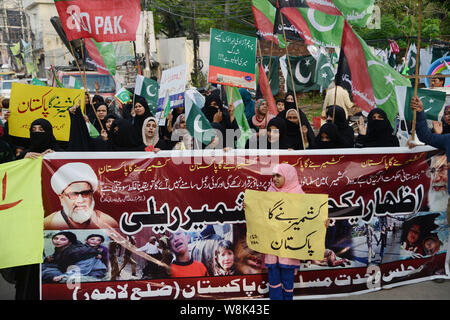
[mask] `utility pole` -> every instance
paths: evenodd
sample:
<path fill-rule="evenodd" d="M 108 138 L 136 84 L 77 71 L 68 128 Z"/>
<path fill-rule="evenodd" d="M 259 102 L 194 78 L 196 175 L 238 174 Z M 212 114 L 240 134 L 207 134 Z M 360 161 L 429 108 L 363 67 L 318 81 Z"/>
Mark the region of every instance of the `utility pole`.
<path fill-rule="evenodd" d="M 192 82 L 196 85 L 197 85 L 199 72 L 199 53 L 198 55 L 199 47 L 199 40 L 198 33 L 196 29 L 196 11 L 195 0 L 191 0 L 192 12 L 192 28 L 193 48 L 194 54 L 193 69 L 193 73 L 191 74 Z"/>
<path fill-rule="evenodd" d="M 144 35 L 145 49 L 145 63 L 144 76 L 148 78 L 151 76 L 150 65 L 150 44 L 149 25 L 148 8 L 147 4 L 147 0 L 145 0 L 144 4 L 145 6 L 145 10 L 146 26 Z M 136 62 L 139 63 L 139 60 L 138 62 L 136 58 Z"/>

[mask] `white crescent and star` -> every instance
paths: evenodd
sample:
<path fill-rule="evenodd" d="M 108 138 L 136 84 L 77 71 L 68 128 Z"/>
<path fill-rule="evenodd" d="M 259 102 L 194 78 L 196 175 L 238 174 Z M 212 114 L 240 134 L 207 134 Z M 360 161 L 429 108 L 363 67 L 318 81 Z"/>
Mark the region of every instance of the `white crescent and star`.
<path fill-rule="evenodd" d="M 391 91 L 388 95 L 381 99 L 378 99 L 375 95 L 375 101 L 378 106 L 380 106 L 386 103 L 390 98 L 392 94 L 393 90 L 391 90 Z M 383 67 L 385 66 L 381 63 L 377 61 L 373 60 L 369 60 L 367 63 L 368 67 L 369 68 L 374 65 L 378 65 Z M 392 85 L 394 85 L 394 79 L 393 79 L 391 74 L 390 73 L 386 76 L 383 77 L 386 79 L 386 86 L 389 82 Z"/>
<path fill-rule="evenodd" d="M 308 9 L 307 15 L 310 22 L 313 27 L 317 30 L 321 32 L 327 32 L 333 29 L 335 26 L 337 22 L 337 16 L 333 24 L 328 26 L 324 26 L 318 23 L 315 19 L 314 14 L 315 10 L 313 9 Z"/>
<path fill-rule="evenodd" d="M 298 62 L 295 69 L 295 75 L 299 82 L 302 83 L 307 83 L 310 81 L 311 75 L 311 71 L 308 76 L 308 77 L 305 78 L 301 73 L 300 70 L 300 65 L 303 60 L 302 60 Z"/>
<path fill-rule="evenodd" d="M 209 130 L 204 130 L 201 128 L 200 127 L 198 123 L 201 117 L 201 115 L 200 114 L 196 116 L 194 120 L 194 131 L 199 133 L 203 133 L 208 131 Z"/>
<path fill-rule="evenodd" d="M 152 97 L 153 97 L 157 94 L 156 93 L 155 91 L 152 95 L 152 90 L 149 89 L 153 88 L 153 84 L 151 84 L 147 86 L 146 91 L 147 95 L 148 95 Z"/>

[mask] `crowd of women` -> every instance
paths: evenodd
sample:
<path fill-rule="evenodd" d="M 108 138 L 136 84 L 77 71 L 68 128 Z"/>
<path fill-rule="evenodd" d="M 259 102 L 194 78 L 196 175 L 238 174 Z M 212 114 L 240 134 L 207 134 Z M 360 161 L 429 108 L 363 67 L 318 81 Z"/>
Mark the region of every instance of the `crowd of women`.
<path fill-rule="evenodd" d="M 215 148 L 235 148 L 240 130 L 235 118 L 233 108 L 228 109 L 219 88 L 204 93 L 205 103 L 201 110 L 215 131 L 215 137 L 208 146 L 198 142 L 190 134 L 186 127 L 187 116 L 184 112 L 184 107 L 174 108 L 166 118 L 162 119 L 152 113 L 146 100 L 138 95 L 133 95 L 132 102 L 118 106 L 106 102 L 102 96 L 96 95 L 91 99 L 87 93 L 85 97 L 85 114 L 77 106 L 70 109 L 71 124 L 70 139 L 65 143 L 56 140 L 53 134 L 52 126 L 46 119 L 37 119 L 30 125 L 30 139 L 22 139 L 8 135 L 8 121 L 4 118 L 1 143 L 3 157 L 16 159 L 36 157 L 54 151 L 148 151 Z M 245 147 L 249 149 L 284 149 L 293 150 L 368 147 L 386 147 L 399 146 L 399 142 L 385 112 L 377 107 L 368 114 L 368 122 L 359 121 L 357 134 L 350 125 L 344 109 L 336 105 L 327 107 L 326 120 L 316 135 L 304 111 L 296 106 L 294 94 L 290 92 L 282 99 L 277 100 L 277 114 L 270 114 L 267 101 L 261 98 L 255 100 L 249 91 L 241 88 L 240 91 L 245 108 L 245 116 L 252 131 L 252 135 L 247 141 Z M 4 100 L 3 107 L 8 107 L 8 101 Z M 235 133 L 230 136 L 226 132 L 230 130 Z"/>

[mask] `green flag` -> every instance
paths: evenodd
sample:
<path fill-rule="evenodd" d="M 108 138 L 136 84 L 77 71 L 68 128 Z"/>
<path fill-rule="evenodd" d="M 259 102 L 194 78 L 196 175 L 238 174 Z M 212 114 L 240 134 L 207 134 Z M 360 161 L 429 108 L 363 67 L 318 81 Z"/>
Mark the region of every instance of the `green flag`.
<path fill-rule="evenodd" d="M 368 45 L 358 36 L 359 39 L 364 51 L 365 60 L 367 64 L 370 80 L 372 84 L 375 101 L 377 107 L 383 109 L 386 113 L 392 125 L 398 112 L 398 107 L 396 98 L 395 87 L 398 86 L 411 86 L 410 80 L 404 77 L 373 54 Z"/>
<path fill-rule="evenodd" d="M 35 77 L 32 80 L 31 84 L 33 85 L 46 86 L 48 85 L 44 82 Z"/>
<path fill-rule="evenodd" d="M 170 112 L 170 105 L 171 103 L 169 90 L 167 90 L 165 95 L 163 104 L 164 108 L 163 114 L 163 118 L 167 118 L 167 117 Z"/>
<path fill-rule="evenodd" d="M 238 88 L 236 87 L 231 87 L 227 86 L 226 89 L 227 99 L 228 103 L 234 105 L 234 116 L 237 123 L 240 129 L 241 133 L 239 138 L 237 142 L 237 148 L 241 149 L 245 148 L 246 141 L 251 137 L 253 133 L 250 128 L 244 112 L 245 108 L 243 101 Z"/>
<path fill-rule="evenodd" d="M 331 60 L 328 54 L 324 48 L 320 48 L 320 54 L 317 61 L 314 79 L 315 83 L 320 86 L 320 90 L 327 89 L 331 83 L 334 79 L 335 73 L 332 65 Z"/>
<path fill-rule="evenodd" d="M 81 87 L 81 85 L 77 78 L 78 77 L 69 76 L 68 88 L 80 89 Z"/>
<path fill-rule="evenodd" d="M 417 91 L 417 95 L 422 102 L 423 103 L 425 115 L 427 119 L 437 121 L 439 118 L 439 114 L 444 106 L 446 97 L 446 93 L 438 90 L 424 89 L 419 88 Z M 410 107 L 411 100 L 414 95 L 414 87 L 398 86 L 395 89 L 397 97 L 400 117 L 408 121 L 413 120 L 413 112 Z"/>
<path fill-rule="evenodd" d="M 280 84 L 279 79 L 279 68 L 280 66 L 279 57 L 274 57 L 264 56 L 263 59 L 263 66 L 266 73 L 273 96 L 276 96 L 279 92 L 279 88 Z M 270 63 L 270 67 L 269 69 L 269 65 Z"/>
<path fill-rule="evenodd" d="M 152 113 L 156 115 L 158 98 L 159 84 L 154 80 L 137 74 L 135 86 L 135 91 L 134 89 L 135 94 L 139 95 L 145 98 L 147 102 Z"/>
<path fill-rule="evenodd" d="M 185 93 L 185 105 L 186 123 L 186 127 L 190 135 L 194 138 L 201 143 L 205 145 L 209 145 L 214 138 L 216 134 L 210 123 L 206 117 L 201 110 L 204 104 L 204 97 L 197 91 L 193 89 L 188 89 Z M 201 102 L 203 99 L 203 103 Z"/>
<path fill-rule="evenodd" d="M 132 96 L 131 92 L 130 92 L 126 89 L 125 88 L 121 88 L 115 95 L 116 98 L 120 103 L 125 104 L 132 101 Z"/>
<path fill-rule="evenodd" d="M 55 72 L 53 66 L 51 68 L 53 76 L 54 79 L 58 87 L 63 88 L 65 87 L 63 85 L 57 77 Z"/>
<path fill-rule="evenodd" d="M 293 56 L 289 57 L 292 70 L 294 83 L 296 92 L 308 92 L 314 90 L 318 90 L 319 86 L 314 82 L 314 76 L 316 68 L 316 62 L 314 58 L 310 55 L 306 56 Z M 292 85 L 291 70 L 290 68 L 287 68 L 287 77 L 286 81 L 287 85 L 289 91 L 293 91 Z"/>

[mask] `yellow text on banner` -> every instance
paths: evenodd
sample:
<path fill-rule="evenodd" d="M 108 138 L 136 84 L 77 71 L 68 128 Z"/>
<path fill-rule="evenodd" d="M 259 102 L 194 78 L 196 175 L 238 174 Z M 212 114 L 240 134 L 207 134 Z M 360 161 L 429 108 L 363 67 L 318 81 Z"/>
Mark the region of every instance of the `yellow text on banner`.
<path fill-rule="evenodd" d="M 84 90 L 78 89 L 71 89 L 31 85 L 19 83 L 12 83 L 9 111 L 10 109 L 9 125 L 10 135 L 25 138 L 29 138 L 29 129 L 32 122 L 37 119 L 42 118 L 48 120 L 52 125 L 55 138 L 60 141 L 68 141 L 70 134 L 70 115 L 68 109 L 79 104 L 84 111 Z"/>
<path fill-rule="evenodd" d="M 324 256 L 326 228 L 325 223 L 328 218 L 328 194 L 297 194 L 278 192 L 267 192 L 251 190 L 245 190 L 245 214 L 247 226 L 247 243 L 248 247 L 260 253 L 271 254 L 281 257 L 305 260 L 322 260 Z"/>
<path fill-rule="evenodd" d="M 24 159 L 5 163 L 0 165 L 0 177 L 1 181 L 0 204 L 0 269 L 4 268 L 38 263 L 42 263 L 43 259 L 43 247 L 44 243 L 43 234 L 43 218 L 44 214 L 41 191 L 41 178 L 42 156 L 37 159 Z"/>

